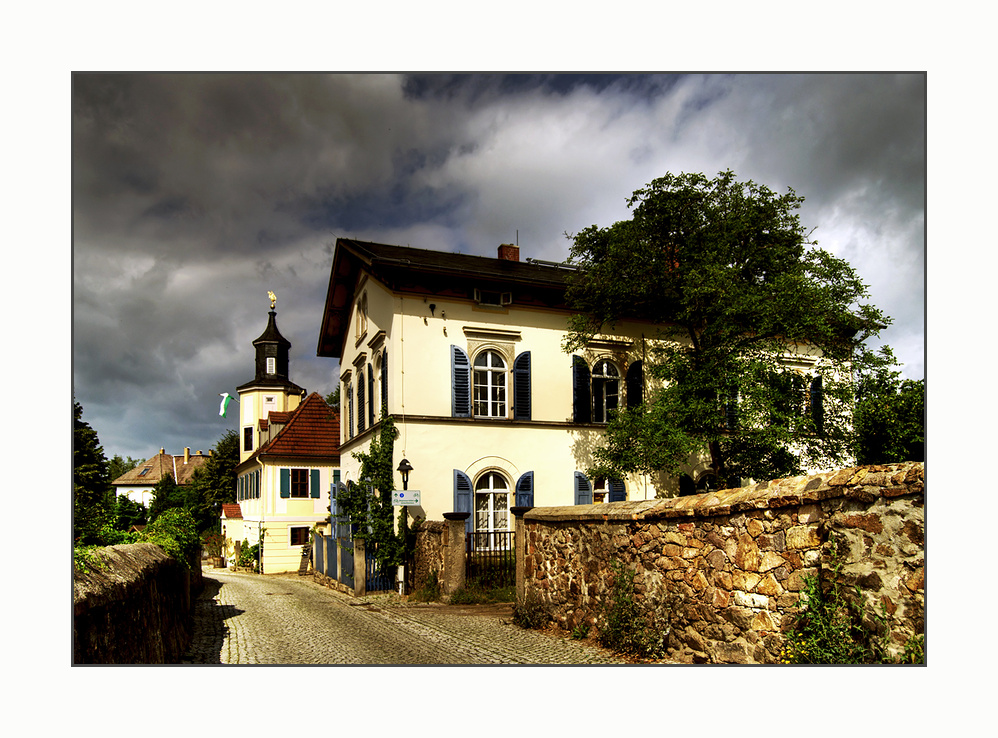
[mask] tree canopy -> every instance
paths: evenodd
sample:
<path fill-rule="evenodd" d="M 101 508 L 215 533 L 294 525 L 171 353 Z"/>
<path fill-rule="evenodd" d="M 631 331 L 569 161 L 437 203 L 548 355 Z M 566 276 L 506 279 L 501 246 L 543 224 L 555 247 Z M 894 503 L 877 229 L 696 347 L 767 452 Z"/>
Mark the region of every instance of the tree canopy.
<path fill-rule="evenodd" d="M 606 227 L 590 226 L 574 236 L 570 260 L 579 267 L 571 279 L 567 299 L 575 311 L 565 349 L 579 350 L 605 330 L 628 318 L 648 324 L 651 339 L 642 366 L 649 388 L 641 404 L 618 411 L 608 424 L 603 447 L 596 450 L 593 473 L 609 477 L 637 471 L 682 474 L 692 454 L 709 452 L 710 464 L 721 486 L 744 477 L 763 479 L 799 473 L 807 466 L 830 466 L 846 459 L 854 446 L 849 416 L 854 392 L 849 371 L 841 372 L 842 362 L 863 362 L 865 341 L 887 325 L 890 320 L 866 301 L 867 289 L 850 264 L 816 247 L 796 213 L 804 199 L 791 190 L 781 195 L 753 182 L 740 182 L 727 170 L 710 179 L 699 173 L 669 174 L 634 192 L 628 201 L 633 217 Z"/>
<path fill-rule="evenodd" d="M 884 362 L 859 376 L 857 382 L 857 398 L 853 420 L 856 433 L 856 458 L 858 464 L 875 464 L 905 461 L 924 461 L 925 421 L 925 380 L 902 379 L 900 373 L 891 368 L 896 364 L 889 348 L 885 347 L 882 352 Z"/>
<path fill-rule="evenodd" d="M 97 433 L 82 417 L 83 409 L 81 404 L 74 401 L 73 412 L 73 429 L 74 481 L 73 512 L 74 540 L 86 542 L 97 537 L 102 526 L 107 523 L 111 515 L 110 483 L 107 461 Z"/>
<path fill-rule="evenodd" d="M 236 502 L 236 479 L 235 468 L 239 463 L 239 437 L 236 431 L 229 429 L 220 438 L 207 461 L 195 471 L 190 483 L 193 492 L 189 505 L 200 532 L 218 529 L 222 503 Z"/>

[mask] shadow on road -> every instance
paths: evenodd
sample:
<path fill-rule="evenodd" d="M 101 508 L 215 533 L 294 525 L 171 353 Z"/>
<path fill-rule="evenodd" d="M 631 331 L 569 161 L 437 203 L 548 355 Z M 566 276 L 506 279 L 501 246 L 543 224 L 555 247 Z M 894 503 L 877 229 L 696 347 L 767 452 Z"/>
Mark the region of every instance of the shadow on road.
<path fill-rule="evenodd" d="M 222 589 L 222 582 L 207 575 L 203 579 L 204 586 L 195 604 L 192 643 L 182 663 L 199 664 L 222 664 L 221 655 L 228 631 L 225 621 L 245 611 L 231 605 L 221 604 L 214 599 Z"/>

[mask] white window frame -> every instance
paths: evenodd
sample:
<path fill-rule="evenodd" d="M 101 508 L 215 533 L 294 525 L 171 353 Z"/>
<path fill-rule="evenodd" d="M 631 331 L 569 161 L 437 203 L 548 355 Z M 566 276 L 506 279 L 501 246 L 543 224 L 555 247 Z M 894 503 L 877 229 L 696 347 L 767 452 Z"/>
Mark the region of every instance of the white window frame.
<path fill-rule="evenodd" d="M 473 530 L 480 533 L 493 532 L 508 532 L 510 528 L 510 497 L 513 492 L 511 482 L 501 473 L 493 468 L 481 474 L 475 482 L 473 502 L 474 516 Z M 497 500 L 501 495 L 505 500 L 505 505 L 500 507 Z M 502 527 L 497 526 L 497 520 L 501 515 Z M 502 486 L 495 485 L 497 480 L 501 481 Z"/>
<path fill-rule="evenodd" d="M 310 541 L 310 532 L 311 526 L 305 525 L 288 525 L 288 545 L 290 549 L 292 547 L 299 548 L 306 546 Z M 305 529 L 305 543 L 292 543 L 292 531 L 299 529 Z"/>
<path fill-rule="evenodd" d="M 473 413 L 474 417 L 493 418 L 507 418 L 509 409 L 508 394 L 508 362 L 501 352 L 493 348 L 486 348 L 479 352 L 472 362 L 472 397 Z M 484 366 L 478 363 L 484 357 L 486 361 Z M 500 366 L 494 364 L 495 358 L 499 360 Z"/>
<path fill-rule="evenodd" d="M 618 366 L 610 359 L 602 358 L 595 362 L 590 372 L 591 390 L 593 409 L 592 422 L 604 424 L 609 421 L 609 410 L 616 410 L 620 408 L 620 398 L 621 372 Z M 608 395 L 606 391 L 607 385 L 611 381 L 615 382 L 616 388 L 615 393 L 616 403 L 612 408 L 608 407 L 607 400 Z M 601 390 L 597 393 L 597 384 L 599 380 Z M 613 375 L 607 371 L 607 367 L 613 370 Z"/>

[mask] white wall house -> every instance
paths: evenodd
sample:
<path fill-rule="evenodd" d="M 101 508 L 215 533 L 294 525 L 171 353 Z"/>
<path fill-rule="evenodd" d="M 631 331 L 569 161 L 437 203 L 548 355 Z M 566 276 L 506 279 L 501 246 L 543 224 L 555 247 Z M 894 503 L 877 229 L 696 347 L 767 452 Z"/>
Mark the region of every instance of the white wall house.
<path fill-rule="evenodd" d="M 571 356 L 562 349 L 571 313 L 565 302 L 567 266 L 520 259 L 518 246 L 500 245 L 497 259 L 341 239 L 337 241 L 320 331 L 317 355 L 338 359 L 341 394 L 340 452 L 342 480 L 356 482 L 359 465 L 352 454 L 367 449 L 385 411 L 393 416 L 400 434 L 395 446 L 395 466 L 405 457 L 413 467 L 408 487 L 421 493 L 421 506 L 412 513 L 439 520 L 446 511 L 471 512 L 469 530 L 510 530 L 512 505 L 558 506 L 679 494 L 678 480 L 662 476 L 631 475 L 620 481 L 587 478 L 586 472 L 612 409 L 640 402 L 647 387 L 642 365 L 656 331 L 651 324 L 627 320 Z M 709 462 L 693 460 L 689 472 L 694 481 L 704 481 Z"/>

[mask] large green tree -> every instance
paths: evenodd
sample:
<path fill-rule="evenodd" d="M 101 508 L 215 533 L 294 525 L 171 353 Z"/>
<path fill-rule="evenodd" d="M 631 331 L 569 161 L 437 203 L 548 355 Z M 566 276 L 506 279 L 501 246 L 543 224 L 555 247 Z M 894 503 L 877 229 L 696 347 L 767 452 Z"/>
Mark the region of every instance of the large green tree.
<path fill-rule="evenodd" d="M 692 454 L 706 453 L 721 486 L 741 478 L 764 479 L 798 473 L 805 467 L 836 464 L 846 460 L 853 447 L 850 414 L 853 397 L 851 376 L 835 370 L 844 363 L 865 361 L 864 341 L 889 323 L 889 319 L 866 301 L 867 289 L 849 264 L 816 247 L 797 215 L 803 199 L 791 190 L 782 195 L 754 182 L 740 182 L 727 170 L 710 180 L 702 174 L 669 174 L 634 192 L 628 202 L 633 217 L 606 227 L 591 226 L 574 236 L 571 259 L 577 266 L 568 291 L 569 304 L 576 310 L 565 349 L 576 351 L 613 324 L 629 319 L 648 322 L 650 339 L 642 366 L 649 389 L 641 405 L 619 410 L 608 424 L 604 445 L 595 451 L 593 474 L 612 476 L 634 471 L 682 474 Z M 805 377 L 783 358 L 786 352 L 806 348 L 825 356 Z"/>
<path fill-rule="evenodd" d="M 860 375 L 857 382 L 857 397 L 854 415 L 854 425 L 856 433 L 856 459 L 858 464 L 875 464 L 908 461 L 924 461 L 925 419 L 925 380 L 902 379 L 891 351 L 887 346 L 882 351 L 883 363 Z"/>
<path fill-rule="evenodd" d="M 99 537 L 99 531 L 111 519 L 112 511 L 107 461 L 97 433 L 82 417 L 83 409 L 81 404 L 74 400 L 73 411 L 73 454 L 74 458 L 73 533 L 74 539 L 82 543 L 95 543 Z"/>
<path fill-rule="evenodd" d="M 235 468 L 239 463 L 239 437 L 237 432 L 231 429 L 226 431 L 216 444 L 210 457 L 203 465 L 196 470 L 190 483 L 193 493 L 191 497 L 191 511 L 200 533 L 218 529 L 222 503 L 236 502 L 236 479 Z"/>

